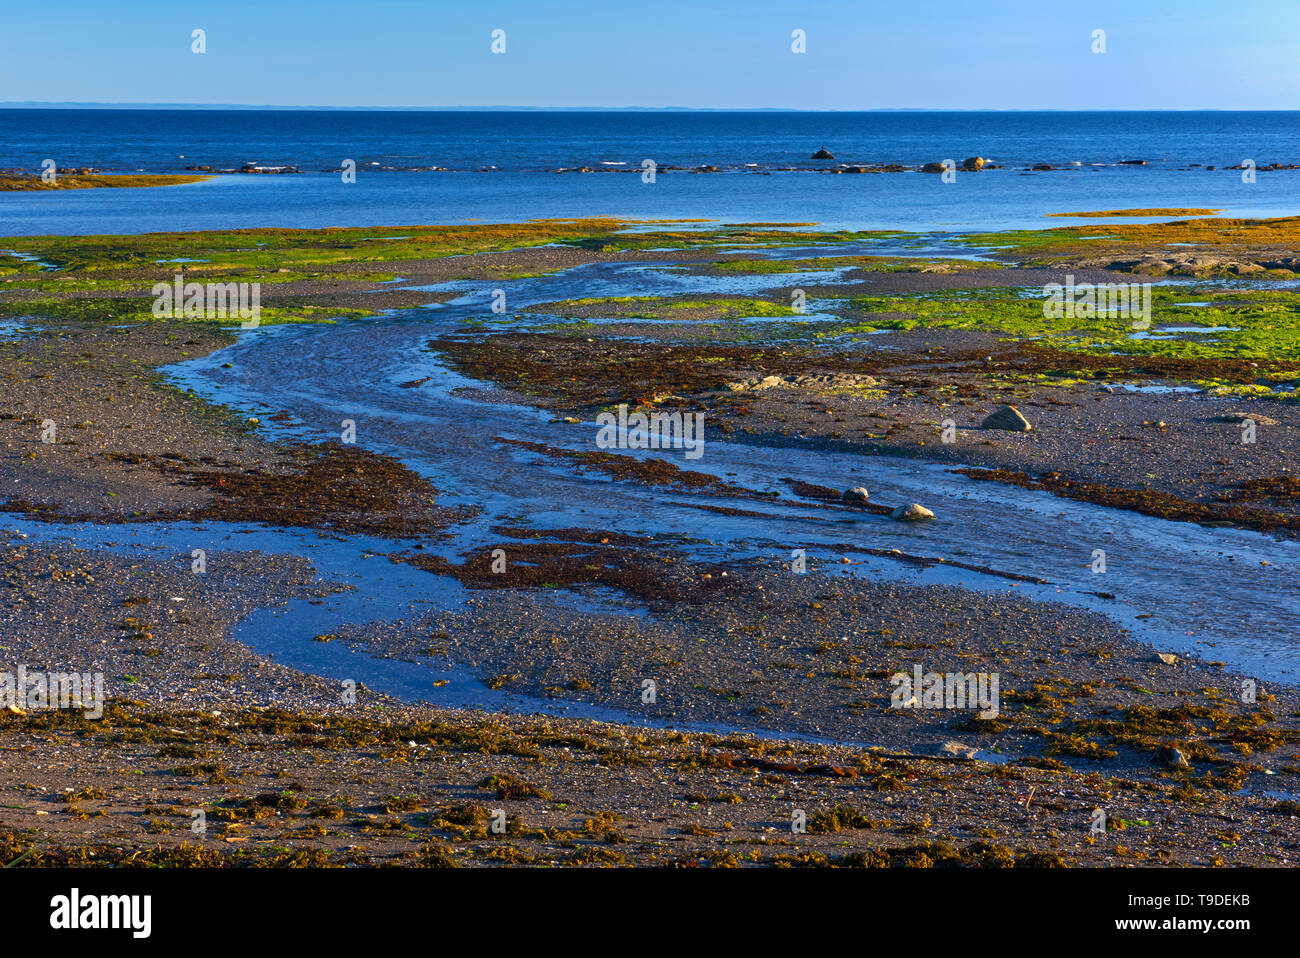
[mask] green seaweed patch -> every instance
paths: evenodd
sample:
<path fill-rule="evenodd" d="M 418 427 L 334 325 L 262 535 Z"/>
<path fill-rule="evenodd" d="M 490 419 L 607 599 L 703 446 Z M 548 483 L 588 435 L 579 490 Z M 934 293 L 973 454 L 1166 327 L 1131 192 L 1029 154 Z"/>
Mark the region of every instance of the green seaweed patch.
<path fill-rule="evenodd" d="M 708 265 L 709 271 L 726 274 L 778 274 L 821 271 L 849 268 L 872 272 L 928 272 L 947 273 L 973 269 L 995 269 L 1006 268 L 1004 263 L 953 259 L 935 259 L 864 256 L 840 256 L 799 259 L 742 259 L 718 261 Z"/>
<path fill-rule="evenodd" d="M 1119 257 L 1175 245 L 1205 247 L 1207 252 L 1245 251 L 1252 247 L 1295 247 L 1300 240 L 1300 216 L 1264 219 L 1193 218 L 1154 223 L 1125 223 L 1060 227 L 1043 230 L 1013 230 L 964 234 L 955 238 L 958 243 L 974 247 L 998 249 L 1008 256 L 1023 258 L 1026 265 L 1049 265 L 1066 257 L 1101 254 Z"/>
<path fill-rule="evenodd" d="M 760 317 L 786 317 L 798 314 L 791 306 L 750 298 L 726 298 L 703 300 L 684 300 L 672 297 L 625 297 L 610 297 L 584 298 L 556 302 L 537 308 L 541 311 L 563 314 L 575 311 L 589 315 L 598 312 L 613 317 L 674 321 L 725 320 Z"/>
<path fill-rule="evenodd" d="M 740 225 L 708 229 L 639 231 L 569 240 L 565 245 L 602 252 L 648 251 L 665 249 L 694 250 L 736 246 L 771 248 L 783 246 L 861 242 L 865 240 L 910 235 L 902 231 L 820 231 L 797 229 L 775 229 L 753 228 Z M 794 226 L 808 224 L 788 224 Z"/>
<path fill-rule="evenodd" d="M 145 271 L 153 278 L 166 279 L 174 270 L 174 259 L 202 260 L 209 271 L 246 269 L 304 271 L 345 264 L 435 259 L 550 245 L 606 251 L 709 248 L 744 245 L 764 247 L 794 244 L 846 242 L 899 234 L 747 229 L 735 227 L 689 230 L 653 228 L 660 224 L 598 217 L 582 219 L 543 219 L 514 224 L 485 224 L 307 229 L 256 228 L 240 230 L 111 235 L 13 237 L 0 239 L 0 248 L 33 256 L 64 271 Z"/>
<path fill-rule="evenodd" d="M 0 301 L 0 316 L 21 319 L 34 318 L 92 323 L 131 324 L 163 321 L 228 326 L 244 322 L 232 308 L 229 317 L 222 319 L 193 318 L 159 319 L 152 313 L 152 300 L 133 298 L 94 297 L 70 299 L 39 297 L 33 299 Z M 260 306 L 257 325 L 276 325 L 292 323 L 331 323 L 343 319 L 357 319 L 379 315 L 379 311 L 355 307 L 340 307 L 308 305 Z"/>
<path fill-rule="evenodd" d="M 1033 340 L 1043 346 L 1091 354 L 1196 360 L 1235 359 L 1300 362 L 1300 293 L 1280 290 L 1224 291 L 1193 294 L 1185 290 L 1154 288 L 1150 294 L 1150 322 L 1145 323 L 1135 306 L 1127 316 L 1099 311 L 1101 315 L 1053 315 L 1044 309 L 1046 297 L 1040 294 L 1018 296 L 996 287 L 905 295 L 853 297 L 841 300 L 843 308 L 864 315 L 864 321 L 839 327 L 835 334 L 852 337 L 877 331 L 940 328 L 993 332 L 1018 340 Z"/>

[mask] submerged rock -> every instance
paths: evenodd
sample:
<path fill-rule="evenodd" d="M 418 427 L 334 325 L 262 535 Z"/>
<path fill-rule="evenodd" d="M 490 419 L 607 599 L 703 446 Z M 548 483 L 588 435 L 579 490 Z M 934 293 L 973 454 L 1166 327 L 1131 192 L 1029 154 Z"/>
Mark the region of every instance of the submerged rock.
<path fill-rule="evenodd" d="M 969 759 L 973 759 L 979 750 L 977 747 L 951 740 L 942 743 L 933 748 L 934 753 L 941 756 L 952 756 Z"/>
<path fill-rule="evenodd" d="M 1007 431 L 1026 432 L 1032 430 L 1032 426 L 1016 407 L 1011 405 L 1004 405 L 996 410 L 982 421 L 981 427 L 987 429 L 997 429 Z"/>
<path fill-rule="evenodd" d="M 935 518 L 935 514 L 927 508 L 916 503 L 912 503 L 905 506 L 898 506 L 891 514 L 891 519 L 899 521 L 915 521 L 931 519 Z"/>
<path fill-rule="evenodd" d="M 869 497 L 869 493 L 867 489 L 863 487 L 854 487 L 843 492 L 842 499 L 846 501 L 863 502 L 868 501 Z"/>
<path fill-rule="evenodd" d="M 811 156 L 812 159 L 831 160 L 835 158 L 830 152 L 823 147 Z"/>

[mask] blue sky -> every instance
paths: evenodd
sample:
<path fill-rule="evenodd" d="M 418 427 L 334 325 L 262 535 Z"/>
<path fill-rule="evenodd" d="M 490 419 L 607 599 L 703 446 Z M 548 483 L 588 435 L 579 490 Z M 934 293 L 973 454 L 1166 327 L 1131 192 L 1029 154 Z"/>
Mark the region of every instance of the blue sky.
<path fill-rule="evenodd" d="M 564 0 L 445 2 L 441 0 L 225 0 L 219 2 L 64 0 L 53 6 L 7 0 L 0 40 L 0 100 L 199 103 L 347 106 L 620 106 L 829 109 L 1300 109 L 1300 0 L 1092 0 L 1084 4 L 1021 0 L 862 0 L 847 2 Z M 207 53 L 191 53 L 191 30 L 206 30 Z M 791 53 L 791 31 L 806 31 L 807 53 Z M 506 54 L 491 53 L 491 32 L 506 30 Z M 1106 30 L 1106 53 L 1091 52 L 1095 29 Z"/>

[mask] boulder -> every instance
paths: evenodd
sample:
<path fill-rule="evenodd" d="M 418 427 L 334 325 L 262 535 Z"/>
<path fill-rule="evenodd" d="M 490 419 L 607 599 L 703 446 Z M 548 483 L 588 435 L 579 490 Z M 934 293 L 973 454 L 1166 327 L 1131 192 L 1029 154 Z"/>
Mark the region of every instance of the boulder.
<path fill-rule="evenodd" d="M 1253 420 L 1257 426 L 1270 425 L 1278 425 L 1278 421 L 1257 413 L 1253 413 L 1236 410 L 1232 410 L 1215 417 L 1215 421 L 1242 425 L 1248 420 Z"/>
<path fill-rule="evenodd" d="M 1190 764 L 1183 752 L 1174 746 L 1166 745 L 1161 748 L 1157 754 L 1158 761 L 1165 766 L 1172 769 L 1183 769 L 1190 768 Z"/>
<path fill-rule="evenodd" d="M 1014 405 L 1004 405 L 985 418 L 981 424 L 982 428 L 1008 431 L 1023 432 L 1031 431 L 1033 427 Z"/>
<path fill-rule="evenodd" d="M 933 747 L 934 754 L 942 756 L 950 756 L 969 759 L 973 759 L 979 750 L 977 747 L 950 740 Z"/>
<path fill-rule="evenodd" d="M 921 169 L 921 173 L 935 173 L 940 174 L 947 171 L 947 167 L 941 162 L 932 162 L 924 165 Z"/>
<path fill-rule="evenodd" d="M 987 162 L 983 157 L 968 157 L 961 163 L 961 169 L 970 172 L 977 172 L 983 169 Z"/>
<path fill-rule="evenodd" d="M 917 521 L 935 518 L 935 514 L 927 508 L 915 503 L 897 507 L 891 514 L 891 519 L 898 521 Z"/>
<path fill-rule="evenodd" d="M 823 147 L 811 156 L 811 159 L 826 160 L 833 160 L 835 157 Z"/>
<path fill-rule="evenodd" d="M 863 487 L 856 487 L 845 490 L 842 494 L 843 501 L 858 502 L 866 502 L 869 498 L 869 493 L 867 489 Z"/>

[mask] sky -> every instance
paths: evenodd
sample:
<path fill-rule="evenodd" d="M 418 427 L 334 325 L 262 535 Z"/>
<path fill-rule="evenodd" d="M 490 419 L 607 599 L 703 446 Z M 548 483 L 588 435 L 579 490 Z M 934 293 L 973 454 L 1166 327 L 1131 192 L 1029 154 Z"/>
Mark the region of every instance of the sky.
<path fill-rule="evenodd" d="M 885 0 L 774 2 L 770 0 L 498 0 L 224 0 L 218 3 L 171 0 L 62 0 L 54 5 L 0 0 L 0 101 L 418 107 L 460 106 L 769 108 L 830 110 L 901 109 L 1297 109 L 1300 103 L 1300 0 L 1093 0 L 1078 4 L 1027 0 Z M 194 29 L 205 30 L 206 53 L 192 52 Z M 492 53 L 493 30 L 504 30 L 505 53 Z M 806 53 L 792 52 L 794 30 L 804 31 Z M 1093 53 L 1096 30 L 1105 30 L 1105 53 Z"/>

